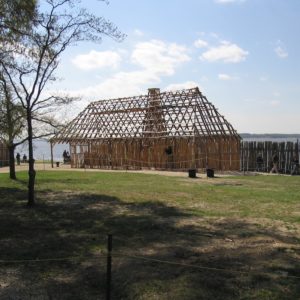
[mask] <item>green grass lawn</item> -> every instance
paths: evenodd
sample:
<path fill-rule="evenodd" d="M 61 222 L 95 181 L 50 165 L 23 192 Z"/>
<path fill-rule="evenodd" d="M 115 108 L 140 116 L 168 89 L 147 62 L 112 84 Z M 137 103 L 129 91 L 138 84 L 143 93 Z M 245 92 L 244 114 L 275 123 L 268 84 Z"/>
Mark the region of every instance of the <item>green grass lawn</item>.
<path fill-rule="evenodd" d="M 36 208 L 26 209 L 26 172 L 18 172 L 18 181 L 10 181 L 7 174 L 0 174 L 0 260 L 28 260 L 71 257 L 75 259 L 59 261 L 1 263 L 0 274 L 0 299 L 105 299 L 105 261 L 106 237 L 108 233 L 113 233 L 113 280 L 112 299 L 300 299 L 300 177 L 280 176 L 240 176 L 209 179 L 193 179 L 136 173 L 39 171 L 36 180 Z M 193 268 L 189 266 L 204 266 L 212 269 Z M 151 260 L 147 261 L 132 256 L 141 256 Z M 213 270 L 225 269 L 230 271 Z"/>

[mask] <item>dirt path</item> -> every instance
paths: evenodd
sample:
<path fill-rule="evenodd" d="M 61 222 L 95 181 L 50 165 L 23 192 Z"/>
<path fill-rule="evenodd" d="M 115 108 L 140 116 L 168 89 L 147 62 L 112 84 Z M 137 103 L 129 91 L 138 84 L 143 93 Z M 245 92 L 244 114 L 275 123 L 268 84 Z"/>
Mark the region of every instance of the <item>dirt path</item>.
<path fill-rule="evenodd" d="M 138 173 L 160 175 L 166 176 L 183 177 L 188 177 L 188 173 L 185 171 L 165 171 L 144 169 L 140 170 L 119 170 L 101 169 L 79 168 L 73 168 L 68 164 L 60 163 L 58 168 L 55 163 L 53 169 L 50 163 L 36 163 L 34 168 L 38 171 L 66 171 L 89 172 L 113 172 L 134 173 Z M 250 176 L 261 175 L 265 175 L 278 176 L 278 174 L 274 174 L 253 172 L 249 172 L 229 171 L 224 172 L 215 172 L 216 177 L 240 176 L 243 175 Z M 28 164 L 21 164 L 20 166 L 16 165 L 16 172 L 23 171 L 28 171 Z M 0 167 L 0 173 L 9 173 L 9 167 Z M 207 178 L 206 173 L 197 173 L 197 178 Z M 286 176 L 290 176 L 281 174 L 279 175 Z"/>
<path fill-rule="evenodd" d="M 50 171 L 68 171 L 89 172 L 125 172 L 138 173 L 157 174 L 171 176 L 187 176 L 187 172 L 173 172 L 167 171 L 145 170 L 110 170 L 100 169 L 78 168 L 71 168 L 71 166 L 69 165 L 61 164 L 57 168 L 55 164 L 53 168 L 52 168 L 50 163 L 37 163 L 39 164 L 35 164 L 35 168 L 37 171 L 41 171 L 45 170 Z M 16 170 L 17 172 L 21 171 L 25 171 L 28 170 L 28 164 L 21 164 L 20 166 L 16 165 Z M 3 167 L 1 168 L 0 169 L 0 173 L 9 173 L 9 167 Z"/>

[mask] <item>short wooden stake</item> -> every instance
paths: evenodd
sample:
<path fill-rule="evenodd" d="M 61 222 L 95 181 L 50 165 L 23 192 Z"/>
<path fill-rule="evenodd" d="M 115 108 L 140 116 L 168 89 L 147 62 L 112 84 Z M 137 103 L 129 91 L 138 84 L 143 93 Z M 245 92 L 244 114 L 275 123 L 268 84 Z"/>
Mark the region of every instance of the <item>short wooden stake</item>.
<path fill-rule="evenodd" d="M 111 298 L 111 275 L 112 257 L 111 253 L 112 251 L 112 235 L 110 234 L 108 234 L 107 253 L 107 272 L 106 292 L 106 300 L 110 300 Z"/>

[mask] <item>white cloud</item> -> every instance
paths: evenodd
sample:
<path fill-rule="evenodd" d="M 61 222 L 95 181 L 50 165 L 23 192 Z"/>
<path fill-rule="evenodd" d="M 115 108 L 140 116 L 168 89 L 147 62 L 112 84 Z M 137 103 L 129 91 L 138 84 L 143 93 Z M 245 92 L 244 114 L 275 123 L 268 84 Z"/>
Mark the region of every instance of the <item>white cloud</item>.
<path fill-rule="evenodd" d="M 280 46 L 277 46 L 274 50 L 278 57 L 281 58 L 287 58 L 288 56 L 288 52 Z"/>
<path fill-rule="evenodd" d="M 215 39 L 219 39 L 219 35 L 217 33 L 213 32 L 212 33 L 211 31 L 210 36 Z"/>
<path fill-rule="evenodd" d="M 141 37 L 145 35 L 144 34 L 141 30 L 137 29 L 134 30 L 134 35 L 139 36 L 137 37 Z"/>
<path fill-rule="evenodd" d="M 247 55 L 249 54 L 249 52 L 244 50 L 235 44 L 226 41 L 222 41 L 220 46 L 211 48 L 200 56 L 200 59 L 204 60 L 209 62 L 222 61 L 226 63 L 238 63 L 245 60 Z"/>
<path fill-rule="evenodd" d="M 144 71 L 134 71 L 132 72 L 119 72 L 103 81 L 100 84 L 75 91 L 72 93 L 83 95 L 86 97 L 90 97 L 94 99 L 101 99 L 131 96 L 145 93 L 145 90 L 142 89 L 143 85 L 151 83 L 160 83 L 160 78 L 154 74 L 150 72 Z"/>
<path fill-rule="evenodd" d="M 206 34 L 206 32 L 202 31 L 196 33 L 201 36 L 207 35 Z"/>
<path fill-rule="evenodd" d="M 84 95 L 85 100 L 88 97 L 93 100 L 98 99 L 105 99 L 110 98 L 131 96 L 148 93 L 146 88 L 154 85 L 159 86 L 162 76 L 170 76 L 174 74 L 178 66 L 185 62 L 189 61 L 190 57 L 188 56 L 186 47 L 177 44 L 164 42 L 156 40 L 153 40 L 148 42 L 138 43 L 132 51 L 131 60 L 133 63 L 139 67 L 137 70 L 124 72 L 118 72 L 112 76 L 106 79 L 99 84 L 75 91 L 72 92 L 73 95 Z M 198 85 L 195 82 L 187 82 L 184 86 L 185 88 Z M 80 105 L 82 109 L 88 102 L 82 102 Z"/>
<path fill-rule="evenodd" d="M 268 81 L 269 78 L 266 76 L 262 76 L 258 79 L 263 82 Z"/>
<path fill-rule="evenodd" d="M 135 48 L 131 56 L 132 62 L 140 66 L 149 71 L 151 71 L 156 74 L 165 75 L 173 75 L 175 71 L 175 67 L 184 62 L 188 62 L 191 58 L 187 54 L 187 48 L 183 46 L 174 43 L 168 44 L 161 41 L 156 40 L 152 40 L 147 42 L 138 43 Z"/>
<path fill-rule="evenodd" d="M 229 75 L 227 74 L 221 73 L 223 74 L 218 74 L 218 78 L 221 80 L 225 81 L 236 80 L 238 79 L 238 77 Z"/>
<path fill-rule="evenodd" d="M 88 53 L 89 54 L 85 54 L 77 55 L 73 60 L 72 58 L 72 63 L 77 67 L 82 70 L 87 70 L 85 71 L 107 67 L 117 68 L 117 67 L 121 61 L 121 57 L 118 52 L 108 51 L 99 52 L 94 50 L 93 50 Z"/>
<path fill-rule="evenodd" d="M 276 107 L 280 105 L 280 101 L 278 100 L 273 100 L 269 102 L 270 105 L 274 107 Z"/>
<path fill-rule="evenodd" d="M 171 84 L 165 87 L 165 90 L 168 91 L 172 91 L 176 90 L 187 89 L 192 88 L 199 87 L 199 84 L 197 82 L 191 81 L 186 81 L 188 82 L 181 83 Z"/>
<path fill-rule="evenodd" d="M 208 43 L 206 41 L 199 39 L 194 42 L 194 46 L 197 48 L 204 48 L 208 46 Z"/>

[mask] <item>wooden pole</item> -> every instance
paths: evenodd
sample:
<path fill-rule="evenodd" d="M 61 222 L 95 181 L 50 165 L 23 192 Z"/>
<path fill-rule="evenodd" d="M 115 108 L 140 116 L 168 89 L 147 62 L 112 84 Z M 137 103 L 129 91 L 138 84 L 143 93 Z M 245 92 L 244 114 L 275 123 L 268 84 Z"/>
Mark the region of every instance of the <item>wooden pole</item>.
<path fill-rule="evenodd" d="M 299 141 L 297 138 L 296 151 L 296 155 L 299 163 L 300 156 L 300 152 Z"/>
<path fill-rule="evenodd" d="M 53 161 L 53 144 L 54 143 L 50 142 L 50 146 L 51 156 L 51 167 L 54 168 Z"/>
<path fill-rule="evenodd" d="M 285 142 L 284 147 L 285 160 L 285 164 L 284 168 L 285 170 L 284 172 L 286 175 L 287 171 L 287 166 L 289 157 L 288 152 L 288 144 L 289 143 Z"/>
<path fill-rule="evenodd" d="M 106 300 L 110 300 L 111 298 L 111 275 L 112 257 L 111 253 L 112 251 L 112 235 L 110 234 L 108 234 L 107 253 L 107 265 L 106 288 Z"/>

